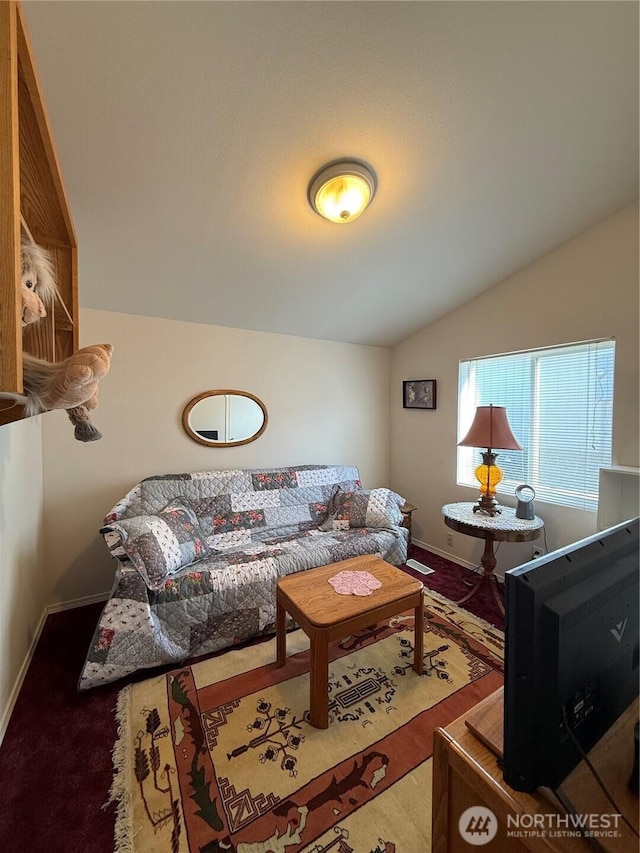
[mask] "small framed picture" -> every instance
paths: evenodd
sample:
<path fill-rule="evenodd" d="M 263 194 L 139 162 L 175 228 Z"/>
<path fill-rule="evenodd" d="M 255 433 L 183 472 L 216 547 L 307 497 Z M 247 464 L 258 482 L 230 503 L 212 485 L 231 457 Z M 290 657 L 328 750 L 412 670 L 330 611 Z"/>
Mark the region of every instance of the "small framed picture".
<path fill-rule="evenodd" d="M 417 409 L 436 410 L 436 380 L 408 380 L 403 382 L 403 408 Z"/>

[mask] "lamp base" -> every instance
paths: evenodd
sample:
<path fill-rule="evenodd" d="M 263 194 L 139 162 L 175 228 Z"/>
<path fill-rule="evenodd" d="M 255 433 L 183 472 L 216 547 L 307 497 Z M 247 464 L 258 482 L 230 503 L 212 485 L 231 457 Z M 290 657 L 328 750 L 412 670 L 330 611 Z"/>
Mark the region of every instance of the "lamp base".
<path fill-rule="evenodd" d="M 500 514 L 502 510 L 497 501 L 494 497 L 483 493 L 477 503 L 473 507 L 473 513 L 482 512 L 494 517 L 496 514 Z"/>
<path fill-rule="evenodd" d="M 496 464 L 496 460 L 497 454 L 489 450 L 482 452 L 482 464 L 477 467 L 474 473 L 480 484 L 480 498 L 473 508 L 473 513 L 482 512 L 492 516 L 502 513 L 495 496 L 497 486 L 501 481 L 503 476 L 501 470 Z"/>

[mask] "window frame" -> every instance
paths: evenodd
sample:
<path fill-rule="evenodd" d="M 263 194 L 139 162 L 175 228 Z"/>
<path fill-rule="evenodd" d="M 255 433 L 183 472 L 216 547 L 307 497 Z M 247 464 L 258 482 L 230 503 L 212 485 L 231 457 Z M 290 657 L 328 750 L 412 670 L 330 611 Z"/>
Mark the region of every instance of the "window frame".
<path fill-rule="evenodd" d="M 616 342 L 614 337 L 608 337 L 463 359 L 458 362 L 458 407 L 457 416 L 458 442 L 467 433 L 477 405 L 506 405 L 509 417 L 509 400 L 516 417 L 509 420 L 514 434 L 523 447 L 524 451 L 511 451 L 496 449 L 498 466 L 503 470 L 503 479 L 497 486 L 497 494 L 514 494 L 516 487 L 524 482 L 534 487 L 537 499 L 548 503 L 596 512 L 598 507 L 598 490 L 599 468 L 611 466 L 612 450 Z M 566 439 L 553 436 L 559 420 L 549 416 L 549 409 L 570 377 L 560 372 L 560 379 L 549 378 L 546 388 L 541 388 L 542 372 L 551 373 L 558 363 L 552 361 L 566 353 L 567 357 L 574 357 L 586 372 L 588 382 L 583 383 L 584 395 L 579 397 L 579 416 L 584 418 L 580 440 L 576 444 L 576 459 L 584 458 L 573 471 L 566 466 L 567 478 L 563 485 L 552 480 L 544 467 L 562 471 L 549 465 L 549 459 L 562 454 Z M 503 391 L 490 390 L 477 375 L 479 364 L 485 365 L 492 361 L 506 373 L 520 370 L 524 378 L 528 361 L 528 379 L 524 379 L 524 390 L 521 395 L 505 382 Z M 456 481 L 458 485 L 480 489 L 473 472 L 481 460 L 482 448 L 457 447 L 456 462 Z M 606 371 L 593 370 L 601 356 L 605 358 Z M 588 446 L 592 435 L 594 457 L 589 461 L 591 451 Z M 528 426 L 525 434 L 520 428 L 523 422 Z M 547 419 L 547 433 L 542 424 L 542 419 Z M 519 458 L 521 468 L 516 475 Z"/>

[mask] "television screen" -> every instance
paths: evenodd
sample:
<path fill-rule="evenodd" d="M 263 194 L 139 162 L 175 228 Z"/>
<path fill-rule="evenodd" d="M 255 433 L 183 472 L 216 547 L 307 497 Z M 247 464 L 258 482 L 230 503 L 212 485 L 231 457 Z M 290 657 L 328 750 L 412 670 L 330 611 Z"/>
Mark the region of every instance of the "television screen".
<path fill-rule="evenodd" d="M 517 791 L 531 792 L 541 786 L 556 789 L 582 758 L 570 732 L 586 754 L 638 695 L 639 601 L 639 519 L 635 518 L 506 572 L 505 581 L 504 781 Z"/>

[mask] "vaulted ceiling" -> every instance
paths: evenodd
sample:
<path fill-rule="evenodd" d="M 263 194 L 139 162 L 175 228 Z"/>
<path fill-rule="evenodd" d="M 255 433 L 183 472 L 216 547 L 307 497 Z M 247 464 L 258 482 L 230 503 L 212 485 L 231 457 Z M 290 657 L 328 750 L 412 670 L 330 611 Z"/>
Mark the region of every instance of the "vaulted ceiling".
<path fill-rule="evenodd" d="M 135 2 L 27 2 L 24 7 L 80 247 L 80 302 L 85 307 L 389 347 L 638 198 L 638 4 L 627 2 Z M 307 201 L 307 185 L 319 166 L 341 157 L 363 159 L 377 172 L 378 191 L 369 209 L 354 223 L 336 226 L 314 214 Z"/>

